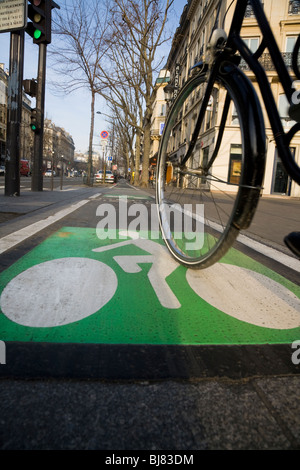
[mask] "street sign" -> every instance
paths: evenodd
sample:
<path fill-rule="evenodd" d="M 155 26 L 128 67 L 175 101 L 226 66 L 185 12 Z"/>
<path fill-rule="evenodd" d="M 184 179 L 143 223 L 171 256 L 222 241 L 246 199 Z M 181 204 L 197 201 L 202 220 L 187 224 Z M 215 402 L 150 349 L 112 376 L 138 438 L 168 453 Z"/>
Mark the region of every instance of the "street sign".
<path fill-rule="evenodd" d="M 112 157 L 107 157 L 108 161 L 112 161 Z"/>
<path fill-rule="evenodd" d="M 13 2 L 10 0 L 0 0 L 0 32 L 11 32 L 17 30 L 25 29 L 27 25 L 27 12 L 28 4 L 27 0 L 14 0 Z"/>
<path fill-rule="evenodd" d="M 102 139 L 107 139 L 109 135 L 110 134 L 106 131 L 102 131 L 100 135 Z"/>

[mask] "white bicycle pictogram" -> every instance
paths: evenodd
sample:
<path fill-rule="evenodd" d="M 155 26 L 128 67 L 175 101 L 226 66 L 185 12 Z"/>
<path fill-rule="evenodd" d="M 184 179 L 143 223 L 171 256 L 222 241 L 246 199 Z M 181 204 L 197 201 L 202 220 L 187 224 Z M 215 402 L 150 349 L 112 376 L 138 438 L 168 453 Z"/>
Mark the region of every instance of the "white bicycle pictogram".
<path fill-rule="evenodd" d="M 18 324 L 30 327 L 55 327 L 77 322 L 101 310 L 115 295 L 118 285 L 118 278 L 113 268 L 101 261 L 101 253 L 132 245 L 138 248 L 138 252 L 142 251 L 146 254 L 117 254 L 112 257 L 125 273 L 131 276 L 140 272 L 145 264 L 151 264 L 147 276 L 156 297 L 162 307 L 171 313 L 182 306 L 166 279 L 180 266 L 172 257 L 164 245 L 150 239 L 141 237 L 139 232 L 120 231 L 119 234 L 129 239 L 96 248 L 91 251 L 99 254 L 99 260 L 85 257 L 69 257 L 54 259 L 37 264 L 20 273 L 7 284 L 0 297 L 1 310 L 9 319 Z M 191 269 L 186 270 L 185 279 L 192 290 L 202 299 L 225 314 L 255 325 L 269 328 L 286 329 L 300 327 L 300 300 L 294 293 L 269 277 L 245 268 L 223 263 L 218 263 L 208 269 L 199 271 Z"/>

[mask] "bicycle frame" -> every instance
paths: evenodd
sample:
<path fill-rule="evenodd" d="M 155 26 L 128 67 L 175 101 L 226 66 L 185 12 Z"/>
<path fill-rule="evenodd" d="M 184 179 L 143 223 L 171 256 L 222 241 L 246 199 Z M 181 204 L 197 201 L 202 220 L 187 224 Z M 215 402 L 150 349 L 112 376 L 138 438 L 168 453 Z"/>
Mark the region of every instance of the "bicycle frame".
<path fill-rule="evenodd" d="M 288 132 L 284 131 L 275 101 L 265 72 L 258 59 L 267 47 L 270 54 L 281 84 L 290 105 L 292 105 L 292 96 L 294 92 L 293 85 L 293 81 L 284 62 L 261 4 L 260 0 L 249 0 L 252 7 L 256 19 L 263 36 L 263 39 L 260 46 L 256 52 L 252 53 L 241 38 L 240 33 L 248 1 L 248 0 L 238 0 L 235 10 L 227 43 L 228 47 L 233 47 L 233 51 L 238 51 L 249 66 L 256 78 L 259 86 L 277 147 L 279 155 L 286 170 L 290 177 L 300 184 L 300 170 L 298 166 L 295 162 L 289 149 L 289 145 L 292 138 L 300 129 L 300 123 L 296 123 Z"/>
<path fill-rule="evenodd" d="M 275 100 L 265 71 L 258 60 L 264 51 L 268 49 L 282 86 L 290 106 L 292 105 L 292 96 L 295 91 L 293 87 L 293 81 L 284 62 L 277 44 L 261 4 L 260 0 L 249 0 L 250 5 L 252 6 L 255 17 L 263 37 L 261 44 L 255 53 L 253 54 L 242 39 L 240 34 L 248 2 L 248 0 L 237 0 L 230 29 L 225 48 L 216 55 L 216 59 L 209 71 L 207 88 L 200 111 L 195 131 L 196 133 L 204 115 L 216 74 L 224 60 L 234 62 L 233 56 L 237 51 L 248 65 L 256 77 L 272 130 L 277 147 L 279 156 L 289 176 L 300 185 L 300 170 L 293 157 L 289 148 L 290 142 L 293 137 L 300 129 L 300 122 L 296 123 L 288 132 L 284 131 Z M 193 137 L 186 155 L 183 160 L 183 164 L 187 161 L 193 149 L 196 139 Z M 225 123 L 229 107 L 227 102 L 226 110 L 224 108 L 222 121 Z M 300 34 L 294 49 L 298 49 Z M 208 170 L 214 160 L 212 158 L 207 169 Z M 295 69 L 295 53 L 293 59 L 293 65 Z M 296 78 L 299 76 L 299 72 L 295 71 Z M 216 147 L 215 154 L 219 148 Z M 220 137 L 222 137 L 222 130 Z"/>

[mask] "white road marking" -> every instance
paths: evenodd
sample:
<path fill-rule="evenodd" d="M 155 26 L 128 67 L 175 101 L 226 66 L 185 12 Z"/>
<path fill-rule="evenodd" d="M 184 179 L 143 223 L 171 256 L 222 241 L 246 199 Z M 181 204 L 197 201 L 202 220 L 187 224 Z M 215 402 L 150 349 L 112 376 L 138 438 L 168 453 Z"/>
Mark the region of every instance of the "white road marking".
<path fill-rule="evenodd" d="M 207 302 L 226 314 L 243 321 L 257 326 L 278 329 L 285 329 L 296 328 L 300 326 L 300 299 L 288 289 L 282 285 L 268 277 L 251 270 L 237 266 L 222 263 L 218 263 L 213 266 L 201 271 L 188 269 L 186 274 L 187 280 L 194 292 Z"/>
<path fill-rule="evenodd" d="M 112 299 L 118 286 L 117 276 L 112 268 L 98 260 L 80 257 L 70 257 L 51 260 L 31 267 L 21 273 L 11 280 L 4 289 L 0 297 L 1 310 L 11 321 L 29 327 L 55 327 L 79 321 L 97 312 Z M 201 271 L 187 269 L 186 279 L 191 288 L 198 296 L 220 311 L 239 320 L 262 328 L 283 329 L 291 329 L 300 327 L 300 299 L 291 291 L 274 280 L 260 273 L 242 267 L 220 263 Z M 175 261 L 173 266 L 165 257 L 163 246 L 150 240 L 140 239 L 137 233 L 132 233 L 132 239 L 112 245 L 106 245 L 92 250 L 99 253 L 125 246 L 132 243 L 150 255 L 137 254 L 125 255 L 118 252 L 114 259 L 129 276 L 138 273 L 142 268 L 139 264 L 152 263 L 148 276 L 150 282 L 162 306 L 169 309 L 180 308 L 181 305 L 165 279 L 178 265 Z M 93 295 L 84 295 L 91 291 Z M 200 306 L 198 315 L 202 315 Z"/>
<path fill-rule="evenodd" d="M 30 237 L 66 216 L 78 209 L 89 202 L 89 199 L 85 200 L 82 200 L 68 207 L 61 210 L 55 214 L 34 223 L 8 235 L 0 239 L 0 254 L 1 254 L 15 246 Z"/>
<path fill-rule="evenodd" d="M 237 241 L 259 253 L 276 261 L 283 265 L 284 265 L 297 272 L 300 272 L 300 260 L 281 252 L 275 249 L 264 244 L 254 240 L 243 234 L 238 234 Z M 214 229 L 220 232 L 224 231 L 222 226 L 212 221 L 209 221 L 209 226 Z"/>
<path fill-rule="evenodd" d="M 133 186 L 126 182 L 126 185 L 130 187 L 132 189 L 137 190 L 135 191 L 140 191 L 140 189 L 134 186 Z"/>
<path fill-rule="evenodd" d="M 102 196 L 102 193 L 98 193 L 91 196 L 86 200 L 81 201 L 69 207 L 46 219 L 42 220 L 0 239 L 0 254 L 4 252 L 50 225 L 76 210 L 90 200 Z M 245 235 L 241 234 L 238 237 L 237 241 L 268 257 L 293 270 L 299 273 L 300 271 L 300 261 L 293 257 L 285 254 L 275 249 L 265 245 L 250 238 Z M 210 221 L 210 225 L 216 230 L 220 230 L 220 226 Z M 141 190 L 126 183 L 130 187 L 137 191 Z"/>
<path fill-rule="evenodd" d="M 31 327 L 52 327 L 64 325 L 79 321 L 93 314 L 99 310 L 114 296 L 118 283 L 117 276 L 111 268 L 102 262 L 92 259 L 75 257 L 52 260 L 36 265 L 21 273 L 10 281 L 1 294 L 1 310 L 10 320 L 21 325 Z"/>
<path fill-rule="evenodd" d="M 131 240 L 128 240 L 110 245 L 106 245 L 92 250 L 95 252 L 102 252 L 116 249 L 117 248 L 132 244 L 149 253 L 148 255 L 128 255 L 114 256 L 114 259 L 126 273 L 139 273 L 142 269 L 140 264 L 146 264 L 150 263 L 152 265 L 148 273 L 148 278 L 162 306 L 167 308 L 174 309 L 182 307 L 177 298 L 168 285 L 166 279 L 178 266 L 177 262 L 171 258 L 166 247 L 158 243 L 151 240 L 141 238 L 138 232 L 124 231 L 120 231 L 119 235 L 131 236 Z"/>
<path fill-rule="evenodd" d="M 267 246 L 248 237 L 244 235 L 240 234 L 237 239 L 237 241 L 253 249 L 254 251 L 259 252 L 268 257 L 300 273 L 300 261 L 277 250 L 271 247 Z"/>

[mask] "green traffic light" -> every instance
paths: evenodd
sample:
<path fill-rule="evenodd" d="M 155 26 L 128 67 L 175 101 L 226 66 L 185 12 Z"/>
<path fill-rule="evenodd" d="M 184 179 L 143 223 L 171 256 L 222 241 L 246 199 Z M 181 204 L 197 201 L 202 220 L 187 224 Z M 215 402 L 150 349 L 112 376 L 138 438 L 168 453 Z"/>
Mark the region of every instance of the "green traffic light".
<path fill-rule="evenodd" d="M 36 125 L 31 125 L 31 128 L 34 132 L 37 128 Z"/>
<path fill-rule="evenodd" d="M 36 29 L 34 32 L 34 37 L 35 39 L 39 39 L 41 37 L 42 33 L 40 30 Z"/>

